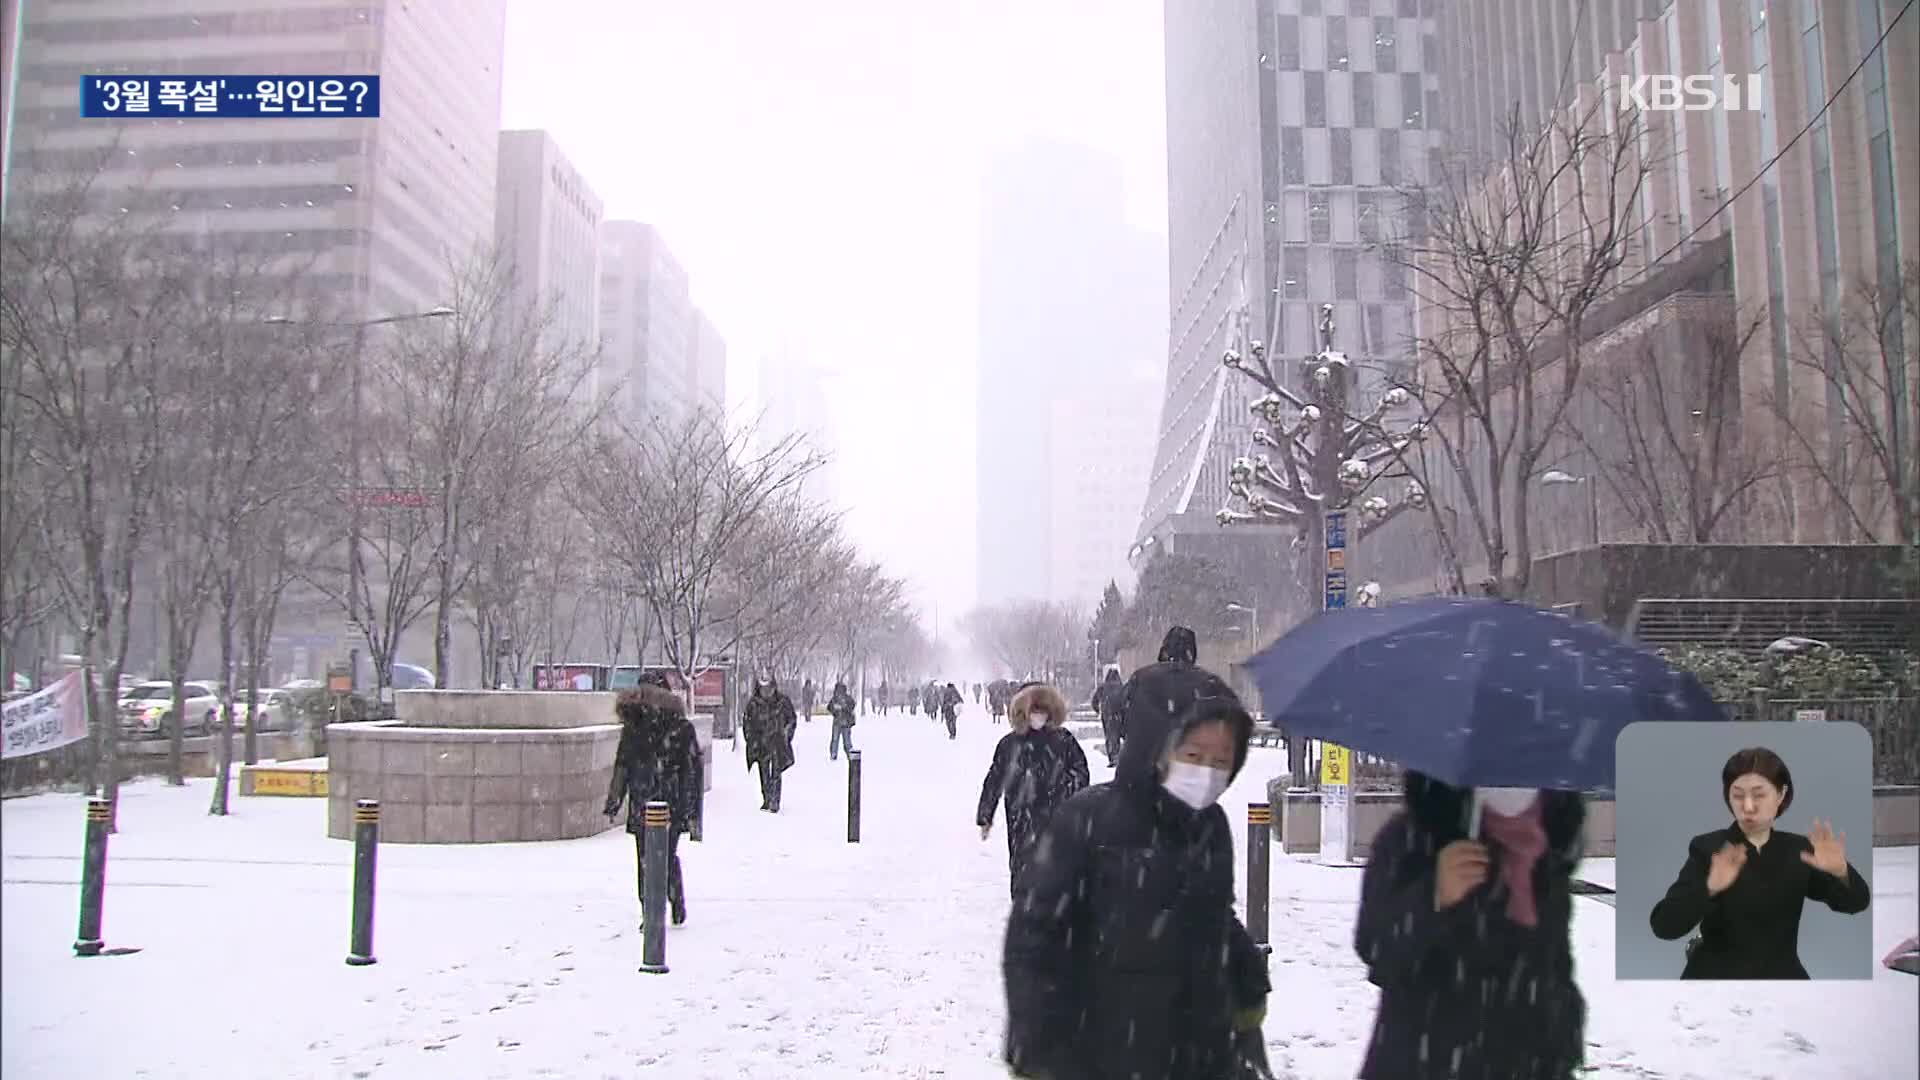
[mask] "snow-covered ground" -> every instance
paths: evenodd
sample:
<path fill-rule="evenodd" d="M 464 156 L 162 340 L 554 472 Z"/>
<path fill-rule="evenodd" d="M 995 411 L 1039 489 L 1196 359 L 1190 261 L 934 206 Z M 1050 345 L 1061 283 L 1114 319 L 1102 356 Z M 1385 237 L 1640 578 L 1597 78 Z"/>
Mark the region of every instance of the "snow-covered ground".
<path fill-rule="evenodd" d="M 966 713 L 956 743 L 920 716 L 866 717 L 855 731 L 865 756 L 863 843 L 844 843 L 845 764 L 827 762 L 825 719 L 801 725 L 799 764 L 787 774 L 784 814 L 763 815 L 742 758 L 722 743 L 705 844 L 683 844 L 692 920 L 669 935 L 669 975 L 639 975 L 632 843 L 622 831 L 572 842 L 444 847 L 390 845 L 381 850 L 375 967 L 347 968 L 351 844 L 325 839 L 323 800 L 236 799 L 232 818 L 207 818 L 208 783 L 128 785 L 111 849 L 104 935 L 109 946 L 139 946 L 138 954 L 84 960 L 73 957 L 83 802 L 70 794 L 10 800 L 0 810 L 1 1073 L 9 1080 L 62 1077 L 493 1077 L 1003 1078 L 996 1059 L 1003 1012 L 997 959 L 1006 905 L 1004 835 L 981 842 L 971 818 L 992 742 L 1002 732 L 977 708 Z M 1911 1080 L 1919 1069 L 1920 978 L 1880 970 L 1872 982 L 1721 986 L 1614 981 L 1612 907 L 1582 898 L 1577 923 L 1592 1075 L 1604 1077 Z M 1359 873 L 1276 857 L 1273 871 L 1274 987 L 1267 1033 L 1275 1066 L 1297 1080 L 1348 1078 L 1356 1071 L 1375 999 L 1349 944 Z M 1912 848 L 1874 852 L 1876 956 L 1916 930 L 1916 857 Z M 1228 798 L 1237 825 L 1282 761 L 1280 751 L 1260 751 Z"/>

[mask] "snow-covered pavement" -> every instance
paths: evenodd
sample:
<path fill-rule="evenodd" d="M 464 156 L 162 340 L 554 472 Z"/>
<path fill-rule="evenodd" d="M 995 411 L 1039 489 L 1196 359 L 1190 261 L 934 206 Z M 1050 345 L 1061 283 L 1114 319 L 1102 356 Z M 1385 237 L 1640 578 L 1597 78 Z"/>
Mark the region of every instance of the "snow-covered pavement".
<path fill-rule="evenodd" d="M 705 844 L 682 844 L 692 921 L 669 935 L 669 975 L 639 975 L 632 842 L 622 831 L 565 843 L 382 848 L 374 967 L 346 967 L 351 844 L 325 839 L 323 800 L 243 799 L 228 820 L 205 817 L 209 782 L 128 785 L 111 849 L 104 938 L 137 954 L 84 960 L 73 957 L 83 800 L 68 794 L 9 800 L 0 811 L 1 1072 L 9 1080 L 61 1077 L 481 1077 L 972 1078 L 1004 1077 L 996 1059 L 1003 1010 L 997 956 L 1006 907 L 1004 835 L 981 842 L 971 818 L 997 725 L 970 708 L 954 743 L 922 716 L 865 717 L 856 730 L 865 770 L 863 843 L 844 843 L 845 764 L 827 762 L 827 721 L 803 723 L 780 817 L 764 815 L 741 756 L 722 743 Z M 1755 986 L 1618 983 L 1613 978 L 1613 908 L 1583 898 L 1577 915 L 1582 981 L 1590 1002 L 1589 1073 L 1598 1077 L 1911 1080 L 1920 1070 L 1920 978 L 1880 970 L 1871 982 Z M 1267 1033 L 1276 1068 L 1299 1080 L 1337 1080 L 1356 1071 L 1375 996 L 1350 948 L 1359 873 L 1276 857 L 1273 871 L 1274 983 Z M 1874 852 L 1876 956 L 1916 930 L 1915 848 Z M 1260 750 L 1227 799 L 1239 833 L 1246 804 L 1283 765 L 1280 751 Z"/>

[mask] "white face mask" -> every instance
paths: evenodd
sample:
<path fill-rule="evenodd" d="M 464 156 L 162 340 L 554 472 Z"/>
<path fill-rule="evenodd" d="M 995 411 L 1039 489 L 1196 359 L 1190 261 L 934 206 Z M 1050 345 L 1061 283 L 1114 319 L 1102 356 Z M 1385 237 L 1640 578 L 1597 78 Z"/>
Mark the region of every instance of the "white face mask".
<path fill-rule="evenodd" d="M 1514 817 L 1525 813 L 1532 808 L 1539 796 L 1539 790 L 1530 788 L 1498 787 L 1476 788 L 1484 807 L 1505 817 Z"/>
<path fill-rule="evenodd" d="M 1230 770 L 1212 768 L 1187 762 L 1173 761 L 1168 764 L 1166 775 L 1162 782 L 1166 790 L 1175 797 L 1195 810 L 1203 810 L 1215 804 L 1230 784 L 1232 777 Z"/>
<path fill-rule="evenodd" d="M 1046 714 L 1042 713 L 1036 714 L 1030 713 L 1027 722 L 1029 731 L 1037 731 L 1041 730 L 1046 726 L 1047 720 Z"/>

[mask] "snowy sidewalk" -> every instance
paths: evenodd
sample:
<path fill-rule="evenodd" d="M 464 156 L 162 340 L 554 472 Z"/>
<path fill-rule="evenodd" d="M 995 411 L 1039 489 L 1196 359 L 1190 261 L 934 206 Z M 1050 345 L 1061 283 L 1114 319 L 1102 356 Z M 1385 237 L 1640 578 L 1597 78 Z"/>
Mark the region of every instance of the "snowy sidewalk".
<path fill-rule="evenodd" d="M 669 975 L 639 975 L 632 842 L 623 832 L 548 844 L 383 847 L 373 968 L 346 967 L 351 844 L 324 838 L 324 800 L 236 799 L 232 818 L 207 818 L 208 783 L 128 785 L 111 850 L 104 935 L 109 946 L 141 946 L 137 955 L 84 960 L 73 958 L 83 801 L 67 794 L 12 800 L 0 807 L 0 957 L 4 961 L 0 1069 L 6 1077 L 414 1077 L 923 1078 L 1003 1078 L 997 1059 L 1003 1006 L 997 959 L 1006 906 L 1004 833 L 981 843 L 971 817 L 992 744 L 1003 731 L 976 708 L 964 713 L 957 742 L 921 716 L 864 717 L 854 733 L 866 760 L 862 844 L 844 843 L 845 764 L 826 761 L 827 721 L 803 723 L 780 817 L 764 815 L 740 754 L 721 743 L 705 844 L 682 843 L 692 921 L 669 934 Z M 1919 979 L 1883 971 L 1872 982 L 1743 987 L 1738 992 L 1612 980 L 1612 907 L 1581 899 L 1578 923 L 1594 1077 L 1912 1078 Z M 1273 871 L 1274 993 L 1267 1030 L 1276 1067 L 1300 1080 L 1353 1076 L 1376 998 L 1350 948 L 1359 873 L 1276 858 Z M 1876 947 L 1883 952 L 1915 929 L 1916 852 L 1876 851 Z M 1280 751 L 1258 751 L 1227 802 L 1237 835 L 1267 776 L 1283 768 Z M 1110 776 L 1088 743 L 1097 781 Z"/>

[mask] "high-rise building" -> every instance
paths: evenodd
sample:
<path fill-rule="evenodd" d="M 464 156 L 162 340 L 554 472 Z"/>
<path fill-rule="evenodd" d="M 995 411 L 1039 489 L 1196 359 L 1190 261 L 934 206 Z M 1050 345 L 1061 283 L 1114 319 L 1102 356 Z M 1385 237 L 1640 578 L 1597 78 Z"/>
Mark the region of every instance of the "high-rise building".
<path fill-rule="evenodd" d="M 689 377 L 694 356 L 696 330 L 688 274 L 653 225 L 632 221 L 607 221 L 601 231 L 600 287 L 602 368 L 625 380 L 618 410 L 629 420 L 671 424 L 680 422 L 696 398 Z"/>
<path fill-rule="evenodd" d="M 530 316 L 546 321 L 544 345 L 550 349 L 592 349 L 599 343 L 599 230 L 603 204 L 549 134 L 541 129 L 500 132 L 495 231 L 499 252 L 511 273 L 516 304 Z M 606 380 L 596 377 L 593 389 L 597 392 Z"/>
<path fill-rule="evenodd" d="M 1510 115 L 1533 127 L 1550 117 L 1597 125 L 1638 106 L 1622 93 L 1621 80 L 1706 76 L 1759 88 L 1736 109 L 1636 112 L 1647 174 L 1632 212 L 1638 223 L 1613 292 L 1582 328 L 1595 343 L 1573 413 L 1592 407 L 1593 387 L 1632 373 L 1618 366 L 1652 357 L 1674 388 L 1692 388 L 1702 365 L 1704 333 L 1741 342 L 1735 379 L 1718 378 L 1712 396 L 1683 406 L 1739 418 L 1739 432 L 1818 463 L 1768 482 L 1761 498 L 1740 500 L 1716 525 L 1715 541 L 1814 542 L 1896 536 L 1889 489 L 1900 485 L 1920 499 L 1914 428 L 1920 382 L 1920 329 L 1910 312 L 1871 332 L 1870 298 L 1913 298 L 1910 274 L 1920 247 L 1920 13 L 1894 0 L 1702 0 L 1453 0 L 1440 15 L 1437 51 L 1445 58 L 1448 123 L 1485 162 Z M 1648 507 L 1617 498 L 1617 482 L 1592 482 L 1591 522 L 1556 546 L 1645 537 Z M 1646 453 L 1588 438 L 1569 452 L 1561 467 L 1589 478 L 1609 477 Z M 1840 506 L 1815 473 L 1861 476 L 1859 493 Z M 1588 427 L 1624 439 L 1618 425 Z"/>
<path fill-rule="evenodd" d="M 1130 588 L 1132 576 L 1127 555 L 1139 517 L 1154 454 L 1153 432 L 1157 421 L 1161 395 L 1158 375 L 1091 379 L 1081 390 L 1052 399 L 1050 429 L 1061 436 L 1055 441 L 1048 483 L 1049 599 L 1089 614 L 1095 609 L 1109 580 Z"/>
<path fill-rule="evenodd" d="M 1124 213 L 1124 179 L 1119 160 L 1070 141 L 1035 136 L 1002 149 L 990 163 L 983 186 L 977 366 L 978 600 L 983 603 L 1061 597 L 1066 586 L 1053 580 L 1057 547 L 1095 541 L 1053 533 L 1048 488 L 1062 441 L 1077 435 L 1051 425 L 1052 401 L 1081 394 L 1108 380 L 1128 380 L 1153 370 L 1164 350 L 1164 248 L 1160 237 L 1128 225 Z"/>
<path fill-rule="evenodd" d="M 1138 558 L 1154 550 L 1205 554 L 1232 563 L 1285 544 L 1285 528 L 1239 527 L 1224 534 L 1215 515 L 1227 503 L 1230 463 L 1252 451 L 1251 382 L 1221 367 L 1225 350 L 1265 341 L 1285 372 L 1299 372 L 1297 359 L 1313 353 L 1319 305 L 1334 304 L 1341 348 L 1353 359 L 1366 389 L 1412 373 L 1413 303 L 1409 274 L 1380 255 L 1376 246 L 1403 218 L 1398 191 L 1425 178 L 1438 137 L 1430 123 L 1437 101 L 1427 0 L 1198 0 L 1167 7 L 1165 23 L 1169 200 L 1170 338 L 1156 456 L 1133 551 Z M 1269 560 L 1265 574 L 1282 577 Z"/>
<path fill-rule="evenodd" d="M 249 250 L 301 262 L 331 297 L 347 299 L 362 317 L 422 311 L 445 304 L 451 261 L 491 243 L 506 0 L 444 4 L 365 0 L 170 0 L 162 5 L 97 4 L 88 0 L 26 0 L 9 145 L 8 200 L 97 168 L 93 196 L 102 214 L 136 211 L 166 216 L 170 241 L 186 249 Z M 220 120 L 101 120 L 80 118 L 76 94 L 87 74 L 281 74 L 375 74 L 382 76 L 382 114 L 378 119 Z"/>
<path fill-rule="evenodd" d="M 803 452 L 821 457 L 825 463 L 805 478 L 800 486 L 801 496 L 822 507 L 839 505 L 838 438 L 828 400 L 826 372 L 806 358 L 795 346 L 787 344 L 760 359 L 758 378 L 760 406 L 758 434 L 763 452 L 782 439 L 797 438 L 804 444 Z"/>
<path fill-rule="evenodd" d="M 717 327 L 705 312 L 695 309 L 696 320 L 692 368 L 688 383 L 694 388 L 695 401 L 723 416 L 727 408 L 726 387 L 727 346 Z"/>

